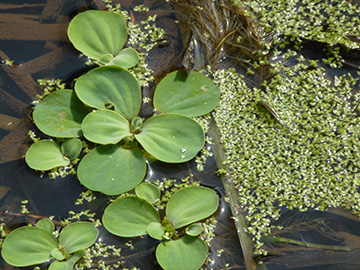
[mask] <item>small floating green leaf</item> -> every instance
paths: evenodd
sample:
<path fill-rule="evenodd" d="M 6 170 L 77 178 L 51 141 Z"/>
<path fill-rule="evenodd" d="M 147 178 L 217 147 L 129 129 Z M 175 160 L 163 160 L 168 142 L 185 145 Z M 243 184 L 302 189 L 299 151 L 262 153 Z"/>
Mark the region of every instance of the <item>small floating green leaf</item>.
<path fill-rule="evenodd" d="M 101 110 L 90 113 L 84 119 L 82 126 L 84 137 L 90 141 L 101 144 L 116 144 L 122 139 L 128 136 L 131 136 L 129 124 L 127 120 L 118 113 L 114 111 L 108 110 Z"/>
<path fill-rule="evenodd" d="M 196 236 L 200 235 L 203 231 L 203 228 L 201 224 L 197 223 L 193 224 L 190 225 L 190 226 L 186 228 L 186 234 L 192 236 Z"/>
<path fill-rule="evenodd" d="M 109 65 L 116 65 L 125 68 L 130 68 L 136 65 L 139 61 L 139 56 L 137 52 L 137 51 L 132 48 L 126 48 L 122 50 L 121 50 L 119 54 L 112 59 L 108 64 Z"/>
<path fill-rule="evenodd" d="M 41 140 L 31 145 L 27 152 L 25 156 L 25 160 L 29 167 L 36 170 L 46 171 L 57 167 L 66 166 L 70 163 L 70 160 L 64 157 L 59 145 L 56 142 L 48 140 Z"/>
<path fill-rule="evenodd" d="M 148 183 L 141 183 L 140 185 L 136 186 L 135 191 L 136 195 L 141 198 L 146 199 L 149 203 L 153 204 L 160 199 L 160 191 L 154 184 Z"/>
<path fill-rule="evenodd" d="M 208 251 L 207 247 L 204 241 L 197 237 L 187 235 L 175 241 L 164 241 L 159 244 L 156 250 L 156 257 L 158 262 L 163 269 L 168 270 L 198 270 L 204 263 L 206 259 Z"/>
<path fill-rule="evenodd" d="M 69 26 L 68 31 L 68 36 L 75 48 L 87 56 L 96 60 L 100 60 L 104 55 L 109 54 L 113 57 L 119 54 L 125 43 L 127 38 L 126 19 L 120 15 L 111 12 L 95 10 L 90 10 L 85 12 L 81 13 L 74 17 Z"/>
<path fill-rule="evenodd" d="M 141 133 L 135 135 L 136 138 L 146 151 L 159 160 L 170 163 L 178 163 L 185 162 L 192 159 L 201 149 L 203 147 L 205 139 L 203 130 L 197 122 L 190 118 L 182 115 L 172 114 L 162 114 L 160 115 L 154 116 L 146 120 L 143 125 Z"/>
<path fill-rule="evenodd" d="M 78 221 L 79 222 L 72 223 L 66 226 L 60 233 L 59 239 L 59 243 L 64 247 L 69 254 L 79 250 L 87 248 L 94 244 L 98 236 L 98 231 L 92 222 Z"/>
<path fill-rule="evenodd" d="M 54 248 L 51 252 L 51 256 L 58 260 L 62 260 L 65 259 L 66 256 L 57 248 Z"/>
<path fill-rule="evenodd" d="M 82 148 L 82 144 L 80 140 L 75 138 L 71 138 L 64 141 L 61 146 L 61 150 L 64 156 L 66 156 L 73 160 L 78 157 L 80 153 Z"/>
<path fill-rule="evenodd" d="M 211 80 L 202 74 L 194 71 L 187 75 L 185 71 L 181 70 L 178 70 L 167 75 L 158 85 L 155 91 L 154 98 L 154 105 L 156 110 L 162 113 L 175 113 L 185 115 L 191 117 L 201 116 L 213 110 L 219 102 L 220 98 L 220 91 Z"/>
<path fill-rule="evenodd" d="M 162 240 L 165 230 L 165 228 L 158 222 L 151 222 L 147 228 L 147 232 L 149 235 L 151 237 L 158 240 Z"/>
<path fill-rule="evenodd" d="M 100 145 L 89 152 L 81 161 L 78 168 L 78 177 L 81 183 L 88 188 L 94 191 L 99 191 L 109 195 L 116 195 L 131 190 L 142 181 L 146 173 L 146 162 L 139 149 L 135 148 L 130 150 L 124 149 L 117 145 Z"/>
<path fill-rule="evenodd" d="M 20 267 L 28 266 L 42 263 L 48 261 L 51 257 L 51 251 L 55 248 L 57 248 L 57 241 L 55 237 L 48 231 L 40 228 L 26 226 L 28 227 L 21 227 L 11 232 L 5 239 L 3 243 L 1 253 L 4 260 L 9 264 L 13 266 Z"/>
<path fill-rule="evenodd" d="M 50 232 L 51 234 L 54 231 L 55 227 L 52 221 L 48 219 L 43 219 L 39 220 L 36 224 L 36 225 L 39 229 L 40 228 L 44 229 Z"/>
<path fill-rule="evenodd" d="M 199 186 L 192 186 L 181 189 L 173 194 L 170 198 L 167 204 L 166 209 L 166 215 L 171 221 L 175 229 L 180 228 L 208 217 L 214 213 L 217 209 L 219 204 L 219 199 L 215 191 L 211 189 Z"/>
<path fill-rule="evenodd" d="M 160 223 L 160 216 L 156 209 L 148 202 L 141 198 L 134 196 L 128 196 L 119 199 L 112 203 L 105 209 L 104 214 L 102 219 L 104 227 L 110 232 L 118 236 L 125 237 L 132 237 L 144 235 L 147 233 L 147 229 L 150 223 L 155 222 Z"/>
<path fill-rule="evenodd" d="M 67 260 L 65 261 L 55 261 L 50 265 L 49 270 L 72 270 L 76 262 L 86 254 L 85 250 L 80 250 L 76 252 Z"/>
<path fill-rule="evenodd" d="M 33 114 L 33 118 L 36 125 L 42 132 L 49 136 L 67 138 L 82 136 L 81 125 L 83 119 L 89 111 L 80 101 L 73 90 L 61 89 L 47 95 L 37 106 L 36 104 Z"/>
<path fill-rule="evenodd" d="M 142 100 L 140 87 L 134 76 L 126 70 L 122 68 L 114 66 L 104 66 L 92 70 L 80 77 L 75 84 L 75 90 L 80 100 L 89 106 L 99 109 L 107 109 L 112 108 L 119 113 L 125 118 L 129 120 L 137 116 L 140 110 Z"/>

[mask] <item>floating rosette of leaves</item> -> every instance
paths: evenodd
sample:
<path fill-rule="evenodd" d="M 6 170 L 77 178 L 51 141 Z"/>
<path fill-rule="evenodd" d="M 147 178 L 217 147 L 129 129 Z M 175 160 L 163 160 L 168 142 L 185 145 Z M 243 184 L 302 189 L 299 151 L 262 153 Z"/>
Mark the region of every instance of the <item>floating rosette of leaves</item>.
<path fill-rule="evenodd" d="M 156 249 L 156 257 L 161 267 L 166 270 L 195 270 L 200 268 L 205 261 L 208 251 L 206 244 L 199 236 L 203 231 L 202 227 L 199 223 L 195 223 L 212 215 L 218 208 L 219 200 L 216 192 L 208 188 L 197 186 L 187 187 L 179 190 L 172 195 L 168 201 L 165 212 L 165 216 L 162 220 L 160 215 L 150 201 L 154 201 L 154 194 L 158 194 L 154 190 L 154 185 L 143 183 L 137 187 L 141 194 L 147 194 L 142 198 L 132 195 L 120 198 L 113 202 L 105 209 L 103 217 L 103 224 L 108 231 L 118 236 L 125 237 L 133 237 L 148 234 L 153 238 L 162 241 Z M 177 230 L 185 227 L 185 237 L 178 238 Z"/>
<path fill-rule="evenodd" d="M 127 34 L 126 19 L 121 15 L 106 11 L 93 10 L 89 10 L 75 16 L 71 22 L 68 29 L 68 36 L 74 47 L 88 57 L 98 61 L 102 64 L 107 65 L 117 65 L 126 68 L 130 68 L 136 65 L 139 61 L 138 53 L 133 48 L 123 48 L 127 39 Z"/>
<path fill-rule="evenodd" d="M 158 113 L 145 120 L 139 117 L 142 99 L 140 87 L 137 81 L 127 70 L 114 66 L 106 66 L 97 68 L 80 77 L 75 84 L 75 91 L 80 100 L 88 106 L 97 109 L 86 116 L 82 123 L 82 131 L 86 139 L 99 145 L 88 153 L 81 161 L 78 168 L 78 177 L 81 183 L 89 189 L 102 192 L 108 195 L 115 195 L 132 189 L 140 183 L 146 174 L 146 162 L 141 148 L 160 161 L 171 163 L 181 163 L 191 160 L 200 150 L 204 144 L 204 132 L 200 125 L 190 117 L 201 115 L 210 112 L 219 102 L 220 91 L 207 76 L 193 71 L 188 77 L 184 71 L 177 71 L 168 75 L 160 82 L 155 91 L 155 109 Z M 171 98 L 171 106 L 167 102 Z"/>
<path fill-rule="evenodd" d="M 70 224 L 63 228 L 60 233 L 58 239 L 53 235 L 54 225 L 50 220 L 45 219 L 38 221 L 36 228 L 35 226 L 27 226 L 18 228 L 11 232 L 5 239 L 3 243 L 1 253 L 4 260 L 12 266 L 21 267 L 29 266 L 43 263 L 51 260 L 55 260 L 49 265 L 49 270 L 71 270 L 79 259 L 85 255 L 85 249 L 93 245 L 98 237 L 98 230 L 92 223 L 81 221 Z"/>

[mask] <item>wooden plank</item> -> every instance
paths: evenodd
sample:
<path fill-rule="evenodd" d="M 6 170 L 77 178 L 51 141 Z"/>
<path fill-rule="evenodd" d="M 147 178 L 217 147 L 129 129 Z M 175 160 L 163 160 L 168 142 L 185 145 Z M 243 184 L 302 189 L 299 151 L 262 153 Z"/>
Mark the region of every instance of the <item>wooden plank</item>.
<path fill-rule="evenodd" d="M 58 21 L 59 14 L 61 11 L 65 2 L 65 0 L 48 0 L 44 8 L 40 18 L 40 22 L 43 23 L 54 23 Z"/>
<path fill-rule="evenodd" d="M 2 114 L 0 112 L 0 129 L 1 129 L 9 131 L 13 130 L 19 123 L 21 120 L 21 119 L 13 117 L 8 115 Z"/>
<path fill-rule="evenodd" d="M 17 23 L 9 22 L 0 23 L 0 40 L 19 40 L 23 41 L 27 40 L 54 41 L 67 41 L 67 31 L 68 25 L 67 23 L 57 24 L 42 24 L 36 21 L 29 21 L 22 23 Z"/>
<path fill-rule="evenodd" d="M 12 161 L 20 159 L 24 156 L 28 148 L 28 145 L 24 144 L 28 137 L 27 135 L 29 130 L 31 126 L 31 122 L 28 116 L 25 116 L 15 127 L 13 130 L 0 141 L 0 164 L 3 164 Z"/>

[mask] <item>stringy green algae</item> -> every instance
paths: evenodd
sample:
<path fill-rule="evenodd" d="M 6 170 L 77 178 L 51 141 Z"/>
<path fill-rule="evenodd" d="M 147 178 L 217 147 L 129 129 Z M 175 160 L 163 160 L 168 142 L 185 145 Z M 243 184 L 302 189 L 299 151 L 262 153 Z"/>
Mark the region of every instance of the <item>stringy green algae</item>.
<path fill-rule="evenodd" d="M 214 73 L 215 81 L 220 87 L 222 94 L 222 99 L 214 115 L 221 134 L 221 139 L 227 155 L 225 163 L 228 167 L 231 178 L 235 183 L 239 193 L 241 206 L 248 211 L 247 218 L 250 224 L 248 232 L 254 236 L 255 246 L 255 254 L 263 254 L 261 236 L 271 234 L 271 221 L 280 217 L 279 205 L 290 209 L 297 208 L 301 211 L 306 211 L 309 207 L 321 210 L 331 207 L 343 207 L 360 216 L 359 195 L 357 189 L 360 163 L 360 120 L 358 116 L 360 94 L 351 90 L 356 82 L 349 74 L 334 78 L 334 83 L 324 77 L 324 68 L 317 68 L 306 71 L 304 63 L 300 62 L 292 68 L 274 64 L 273 72 L 279 72 L 272 79 L 264 83 L 264 89 L 250 88 L 246 85 L 244 78 L 233 71 L 218 70 Z M 257 102 L 268 101 L 282 119 L 282 124 Z"/>

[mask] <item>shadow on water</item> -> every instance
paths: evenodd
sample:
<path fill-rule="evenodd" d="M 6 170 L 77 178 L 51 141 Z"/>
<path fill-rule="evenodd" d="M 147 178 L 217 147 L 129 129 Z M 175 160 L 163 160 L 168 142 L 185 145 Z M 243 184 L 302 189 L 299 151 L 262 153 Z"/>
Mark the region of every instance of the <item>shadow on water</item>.
<path fill-rule="evenodd" d="M 109 203 L 109 197 L 96 193 L 97 199 L 81 206 L 73 205 L 81 192 L 85 191 L 75 176 L 52 179 L 28 168 L 24 161 L 23 157 L 31 141 L 28 135 L 29 129 L 37 130 L 31 122 L 31 103 L 42 90 L 36 79 L 60 78 L 69 88 L 73 87 L 73 80 L 89 68 L 84 65 L 87 59 L 80 57 L 78 53 L 67 40 L 66 31 L 69 21 L 77 12 L 89 9 L 105 9 L 105 4 L 100 0 L 16 0 L 2 0 L 0 4 L 0 60 L 10 59 L 15 61 L 12 68 L 0 63 L 0 220 L 10 229 L 29 223 L 33 224 L 42 217 L 54 216 L 57 221 L 67 217 L 70 210 L 78 212 L 89 208 L 100 219 L 104 208 Z M 329 245 L 344 245 L 351 248 L 351 252 L 319 249 L 297 245 L 266 243 L 269 256 L 262 260 L 268 270 L 295 269 L 360 269 L 359 261 L 360 237 L 360 222 L 347 212 L 335 209 L 323 213 L 315 211 L 304 213 L 285 210 L 281 218 L 275 225 L 287 225 L 288 230 L 276 232 L 281 237 L 294 239 L 304 243 L 321 243 Z M 218 191 L 221 197 L 220 209 L 216 215 L 218 221 L 215 231 L 216 236 L 211 244 L 210 262 L 205 269 L 245 269 L 237 232 L 231 216 L 230 206 L 224 201 L 225 194 L 220 177 L 216 174 L 217 166 L 214 158 L 208 158 L 204 171 L 198 173 L 195 162 L 177 165 L 170 165 L 158 162 L 149 165 L 147 180 L 166 179 L 180 179 L 192 174 L 191 181 L 197 181 Z M 165 28 L 168 42 L 153 49 L 147 60 L 150 68 L 154 70 L 155 84 L 169 72 L 181 68 L 186 45 L 191 37 L 189 29 L 185 24 L 179 23 L 179 18 L 165 5 L 164 1 L 120 1 L 124 9 L 129 10 L 140 3 L 151 8 L 148 15 L 158 14 L 157 26 Z M 122 248 L 121 253 L 122 267 L 137 267 L 144 269 L 160 269 L 155 260 L 154 251 L 158 242 L 146 236 L 128 239 L 113 236 L 101 227 L 99 241 Z M 20 214 L 23 200 L 28 200 L 26 206 L 31 214 Z M 134 13 L 135 22 L 145 19 L 145 14 Z M 155 85 L 144 89 L 145 96 L 151 96 Z M 108 265 L 120 259 L 111 257 L 105 260 Z M 13 269 L 1 261 L 0 269 Z"/>

